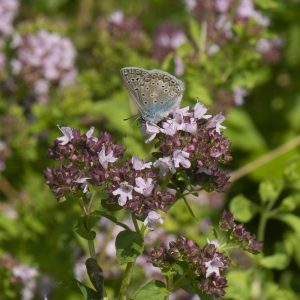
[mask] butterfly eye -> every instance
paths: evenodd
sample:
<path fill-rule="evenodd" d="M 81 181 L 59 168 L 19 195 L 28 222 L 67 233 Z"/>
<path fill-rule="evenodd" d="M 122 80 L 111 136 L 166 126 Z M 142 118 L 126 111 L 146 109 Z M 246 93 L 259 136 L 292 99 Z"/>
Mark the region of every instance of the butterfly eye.
<path fill-rule="evenodd" d="M 155 94 L 150 94 L 150 98 L 151 96 L 153 99 L 154 95 Z"/>
<path fill-rule="evenodd" d="M 163 91 L 167 93 L 169 90 L 167 89 L 163 89 L 165 90 Z"/>
<path fill-rule="evenodd" d="M 151 76 L 154 80 L 155 78 L 156 80 L 157 76 L 156 74 L 152 74 Z"/>
<path fill-rule="evenodd" d="M 145 106 L 147 104 L 149 103 L 146 101 L 144 101 Z"/>
<path fill-rule="evenodd" d="M 155 85 L 155 81 L 153 81 L 152 80 L 151 85 Z"/>
<path fill-rule="evenodd" d="M 143 92 L 142 94 L 143 98 L 145 95 Z"/>
<path fill-rule="evenodd" d="M 131 79 L 132 83 L 135 79 L 133 78 Z"/>
<path fill-rule="evenodd" d="M 145 81 L 148 82 L 152 79 L 148 76 L 149 77 L 145 77 Z"/>
<path fill-rule="evenodd" d="M 148 92 L 150 88 L 148 87 L 146 87 L 146 89 Z"/>
<path fill-rule="evenodd" d="M 155 100 L 154 99 L 154 103 L 157 103 L 159 101 Z"/>

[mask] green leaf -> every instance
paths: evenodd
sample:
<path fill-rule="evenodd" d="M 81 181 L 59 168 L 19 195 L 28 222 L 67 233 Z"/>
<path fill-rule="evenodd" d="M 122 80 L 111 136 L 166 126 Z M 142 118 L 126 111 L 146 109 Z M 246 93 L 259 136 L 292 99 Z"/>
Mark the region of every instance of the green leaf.
<path fill-rule="evenodd" d="M 238 300 L 245 299 L 245 295 L 249 295 L 251 294 L 250 289 L 251 284 L 251 280 L 249 272 L 243 271 L 231 271 L 226 275 L 228 282 L 228 287 L 226 290 L 226 298 L 231 299 Z"/>
<path fill-rule="evenodd" d="M 299 156 L 295 156 L 294 158 L 289 161 L 289 162 L 286 166 L 284 171 L 285 179 L 289 185 L 291 187 L 295 189 L 300 190 L 300 160 Z"/>
<path fill-rule="evenodd" d="M 249 114 L 242 110 L 237 108 L 235 108 L 230 110 L 230 113 L 228 114 L 226 126 L 227 126 L 227 130 L 225 132 L 226 135 L 232 143 L 234 147 L 248 152 L 251 151 L 260 152 L 265 150 L 266 146 L 263 138 L 257 129 L 256 129 L 251 117 L 250 118 Z"/>
<path fill-rule="evenodd" d="M 197 46 L 199 49 L 200 47 L 200 41 L 201 33 L 201 29 L 198 22 L 194 19 L 190 18 L 189 23 L 189 31 L 191 36 L 193 40 Z"/>
<path fill-rule="evenodd" d="M 277 179 L 269 180 L 269 179 L 260 183 L 259 190 L 260 197 L 263 203 L 264 202 L 275 201 L 279 196 L 283 188 L 283 183 L 281 179 Z"/>
<path fill-rule="evenodd" d="M 134 262 L 137 257 L 142 253 L 144 248 L 144 244 L 143 239 L 140 234 L 137 233 L 130 230 L 124 230 L 117 235 L 115 246 L 116 244 L 117 257 L 118 263 L 122 264 L 130 262 Z"/>
<path fill-rule="evenodd" d="M 137 291 L 134 296 L 134 300 L 162 300 L 166 299 L 169 294 L 169 292 L 161 281 L 155 280 L 156 281 L 151 281 L 139 289 Z"/>
<path fill-rule="evenodd" d="M 288 265 L 290 261 L 289 257 L 285 254 L 281 253 L 280 254 L 276 254 L 262 258 L 260 261 L 260 265 L 266 268 L 270 269 L 274 269 L 281 270 L 285 269 Z"/>
<path fill-rule="evenodd" d="M 258 210 L 257 206 L 254 204 L 248 199 L 243 195 L 238 195 L 232 199 L 229 206 L 230 210 L 233 214 L 235 219 L 241 222 L 249 222 L 257 212 Z"/>
<path fill-rule="evenodd" d="M 291 195 L 284 198 L 281 203 L 279 207 L 279 210 L 282 212 L 291 212 L 295 210 L 296 208 L 300 206 L 300 194 L 294 194 L 296 195 Z"/>
<path fill-rule="evenodd" d="M 90 300 L 100 300 L 104 299 L 99 295 L 101 294 L 98 293 L 94 290 L 88 287 L 84 284 L 79 281 L 75 280 L 77 285 L 81 291 L 85 299 Z"/>
<path fill-rule="evenodd" d="M 87 216 L 83 216 L 79 218 L 78 222 L 75 229 L 75 232 L 85 239 L 89 240 L 93 240 L 96 236 L 96 234 L 95 232 L 91 230 L 97 221 L 99 221 L 99 216 L 91 214 L 92 215 Z"/>
<path fill-rule="evenodd" d="M 297 216 L 293 214 L 282 214 L 278 216 L 275 217 L 278 219 L 284 222 L 290 226 L 299 236 L 300 234 L 300 218 Z"/>
<path fill-rule="evenodd" d="M 293 66 L 298 65 L 300 62 L 299 50 L 300 46 L 300 27 L 299 25 L 296 25 L 292 26 L 289 32 L 289 36 L 288 40 L 289 42 L 287 46 L 287 52 L 286 50 L 287 59 L 288 63 Z"/>
<path fill-rule="evenodd" d="M 103 271 L 101 267 L 98 264 L 96 260 L 96 259 L 90 257 L 90 258 L 87 259 L 85 263 L 88 275 L 91 282 L 101 297 L 103 297 L 104 293 L 104 282 Z"/>

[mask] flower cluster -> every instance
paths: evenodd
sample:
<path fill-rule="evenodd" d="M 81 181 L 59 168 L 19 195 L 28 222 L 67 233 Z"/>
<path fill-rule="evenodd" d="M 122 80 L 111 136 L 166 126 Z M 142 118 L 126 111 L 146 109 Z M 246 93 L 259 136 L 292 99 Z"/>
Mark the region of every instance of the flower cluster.
<path fill-rule="evenodd" d="M 2 42 L 2 38 L 8 35 L 12 34 L 13 30 L 12 24 L 15 17 L 17 13 L 19 5 L 19 2 L 16 0 L 0 0 L 0 43 Z"/>
<path fill-rule="evenodd" d="M 218 164 L 227 162 L 231 160 L 230 149 L 230 144 L 227 138 L 226 139 L 220 130 L 225 127 L 221 125 L 225 118 L 221 113 L 213 117 L 207 114 L 207 109 L 202 103 L 198 103 L 193 107 L 187 107 L 175 110 L 166 120 L 161 122 L 157 125 L 146 122 L 144 126 L 144 130 L 147 136 L 146 142 L 153 140 L 158 134 L 159 140 L 159 148 L 161 157 L 152 164 L 159 169 L 162 176 L 169 174 L 179 174 L 184 177 L 188 176 L 190 179 L 190 184 L 194 186 L 200 186 L 209 190 L 215 189 L 222 192 L 228 183 L 229 178 L 227 174 L 219 168 Z"/>
<path fill-rule="evenodd" d="M 279 38 L 270 39 L 266 39 L 262 38 L 257 42 L 256 47 L 257 51 L 262 54 L 263 59 L 267 62 L 274 63 L 278 62 L 281 57 L 282 52 L 281 52 L 283 45 L 283 40 Z"/>
<path fill-rule="evenodd" d="M 228 257 L 217 251 L 217 243 L 208 243 L 202 248 L 195 242 L 184 237 L 179 237 L 176 241 L 169 242 L 169 250 L 165 247 L 160 247 L 152 250 L 150 258 L 153 265 L 160 268 L 165 271 L 167 270 L 177 272 L 176 264 L 181 266 L 188 282 L 189 283 L 202 290 L 208 294 L 216 297 L 220 297 L 224 295 L 227 282 L 226 278 L 224 276 L 224 272 L 228 269 L 230 261 Z"/>
<path fill-rule="evenodd" d="M 52 33 L 41 30 L 34 34 L 16 35 L 13 41 L 13 45 L 16 49 L 16 57 L 12 61 L 12 68 L 15 75 L 19 75 L 28 83 L 33 85 L 35 93 L 40 101 L 43 102 L 47 101 L 49 90 L 52 84 L 63 86 L 71 85 L 75 82 L 76 74 L 76 70 L 74 66 L 76 51 L 71 41 L 67 38 L 54 33 Z"/>
<path fill-rule="evenodd" d="M 11 274 L 9 281 L 5 284 L 11 284 L 14 290 L 21 288 L 20 295 L 21 299 L 28 300 L 33 299 L 36 293 L 38 286 L 37 277 L 40 275 L 38 270 L 34 267 L 23 264 L 21 264 L 14 259 L 11 255 L 7 253 L 3 253 L 0 260 L 0 266 L 2 270 L 8 270 Z"/>
<path fill-rule="evenodd" d="M 188 40 L 183 30 L 179 26 L 169 23 L 162 23 L 157 29 L 154 35 L 153 50 L 153 54 L 156 59 L 161 62 L 166 58 L 169 53 L 175 53 L 176 49 L 187 42 Z M 175 73 L 179 76 L 183 74 L 184 70 L 184 66 L 182 61 L 180 57 L 175 55 L 174 57 L 175 67 Z"/>
<path fill-rule="evenodd" d="M 119 10 L 118 10 L 111 13 L 108 18 L 110 33 L 115 36 L 119 36 L 121 35 L 125 32 L 129 33 L 133 31 L 140 31 L 141 27 L 140 23 L 135 16 L 125 16 L 123 11 Z"/>
<path fill-rule="evenodd" d="M 162 221 L 159 214 L 156 213 L 155 210 L 161 210 L 165 211 L 174 201 L 174 194 L 170 192 L 161 190 L 158 181 L 158 171 L 153 167 L 151 162 L 146 163 L 134 156 L 131 160 L 126 162 L 123 166 L 119 167 L 111 168 L 110 178 L 110 182 L 106 190 L 107 193 L 112 196 L 106 201 L 113 204 L 117 203 L 121 206 L 132 211 L 137 217 L 147 217 L 144 224 L 151 228 L 153 227 L 155 223 L 161 223 Z"/>
<path fill-rule="evenodd" d="M 218 52 L 227 40 L 231 40 L 235 36 L 233 28 L 235 24 L 243 25 L 247 25 L 247 31 L 252 32 L 259 32 L 264 28 L 268 26 L 270 22 L 269 19 L 256 9 L 253 0 L 212 0 L 214 1 L 206 0 L 185 0 L 186 4 L 187 10 L 193 14 L 199 21 L 206 21 L 209 39 L 207 46 L 207 51 L 209 55 L 213 55 Z"/>
<path fill-rule="evenodd" d="M 262 242 L 257 240 L 254 234 L 252 234 L 246 230 L 243 224 L 237 224 L 234 222 L 234 218 L 232 214 L 225 210 L 220 221 L 219 225 L 219 229 L 224 232 L 225 232 L 229 235 L 229 239 L 232 241 L 237 242 L 241 247 L 243 249 L 254 254 L 256 254 L 260 252 L 262 248 Z"/>
<path fill-rule="evenodd" d="M 144 43 L 145 37 L 141 24 L 137 18 L 137 17 L 132 15 L 130 16 L 125 15 L 122 10 L 115 10 L 105 19 L 100 17 L 98 24 L 102 32 L 104 31 L 108 32 L 113 37 L 118 39 L 121 38 L 125 38 L 129 45 L 135 47 L 135 46 L 139 47 Z"/>
<path fill-rule="evenodd" d="M 98 138 L 93 136 L 93 127 L 86 134 L 80 134 L 79 130 L 68 128 L 70 127 L 62 127 L 59 129 L 63 132 L 63 137 L 58 138 L 49 150 L 49 154 L 51 158 L 61 161 L 62 165 L 55 169 L 47 168 L 45 171 L 46 182 L 49 186 L 54 194 L 59 199 L 70 193 L 75 193 L 81 190 L 88 192 L 88 184 L 101 185 L 109 176 L 108 165 L 116 162 L 123 153 L 123 147 L 119 145 L 113 144 L 110 135 L 106 133 L 101 134 Z"/>
<path fill-rule="evenodd" d="M 81 134 L 78 130 L 67 127 L 60 127 L 63 136 L 57 139 L 54 144 L 49 150 L 50 157 L 54 159 L 62 162 L 62 166 L 52 169 L 48 167 L 45 171 L 46 182 L 58 199 L 59 199 L 71 193 L 76 193 L 80 191 L 87 193 L 89 189 L 89 185 L 98 186 L 106 186 L 105 191 L 109 197 L 105 200 L 107 205 L 117 205 L 131 211 L 139 218 L 143 218 L 145 225 L 150 228 L 154 228 L 155 224 L 163 222 L 159 214 L 154 211 L 159 210 L 166 210 L 174 201 L 174 193 L 161 190 L 158 181 L 158 170 L 153 167 L 151 162 L 147 163 L 134 156 L 131 160 L 119 161 L 124 151 L 124 147 L 112 143 L 111 137 L 108 133 L 104 133 L 97 138 L 93 136 L 93 127 L 86 134 Z"/>

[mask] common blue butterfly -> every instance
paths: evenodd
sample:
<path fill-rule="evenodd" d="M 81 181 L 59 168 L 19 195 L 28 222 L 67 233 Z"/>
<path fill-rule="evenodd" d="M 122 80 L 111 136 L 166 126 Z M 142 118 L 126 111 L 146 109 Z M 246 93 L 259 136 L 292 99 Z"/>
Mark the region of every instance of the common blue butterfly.
<path fill-rule="evenodd" d="M 184 83 L 172 75 L 166 72 L 158 70 L 146 70 L 142 68 L 134 67 L 125 67 L 120 70 L 122 78 L 127 88 L 129 95 L 136 105 L 140 112 L 143 120 L 152 122 L 156 124 L 169 114 L 174 109 L 179 105 L 185 88 Z"/>

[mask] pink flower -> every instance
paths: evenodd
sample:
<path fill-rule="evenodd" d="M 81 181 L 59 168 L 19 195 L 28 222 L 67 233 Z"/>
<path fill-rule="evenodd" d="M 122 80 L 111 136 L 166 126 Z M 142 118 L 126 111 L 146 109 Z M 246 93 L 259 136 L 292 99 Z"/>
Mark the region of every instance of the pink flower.
<path fill-rule="evenodd" d="M 225 120 L 225 117 L 220 113 L 218 114 L 211 119 L 207 125 L 207 128 L 215 128 L 216 132 L 220 134 L 220 130 L 223 129 L 227 128 L 226 127 L 220 124 Z"/>
<path fill-rule="evenodd" d="M 144 161 L 140 159 L 136 156 L 133 156 L 131 160 L 133 167 L 133 169 L 138 171 L 141 170 L 148 168 L 151 168 L 152 164 L 152 162 L 145 163 Z"/>
<path fill-rule="evenodd" d="M 118 203 L 120 206 L 124 206 L 126 204 L 127 200 L 131 200 L 133 198 L 132 194 L 133 190 L 133 186 L 130 185 L 126 182 L 122 182 L 120 185 L 120 187 L 114 191 L 113 190 L 113 195 L 119 195 Z"/>
<path fill-rule="evenodd" d="M 216 249 L 219 247 L 219 243 L 218 240 L 214 239 L 215 240 L 209 240 L 207 237 L 207 243 L 210 244 L 214 245 Z"/>
<path fill-rule="evenodd" d="M 82 184 L 81 189 L 82 187 L 83 193 L 87 193 L 88 191 L 88 182 L 87 180 L 91 178 L 88 177 L 82 177 L 84 178 L 80 178 L 75 181 L 77 183 L 78 183 Z"/>
<path fill-rule="evenodd" d="M 59 130 L 63 133 L 63 136 L 56 139 L 59 141 L 61 145 L 65 145 L 69 143 L 73 138 L 73 136 L 72 129 L 69 127 L 62 127 L 58 126 Z"/>
<path fill-rule="evenodd" d="M 225 267 L 224 266 L 224 264 L 218 256 L 216 256 L 211 260 L 207 262 L 205 262 L 206 272 L 206 278 L 208 278 L 211 274 L 215 273 L 219 278 L 220 274 L 219 268 Z"/>
<path fill-rule="evenodd" d="M 185 131 L 191 133 L 195 133 L 197 130 L 197 122 L 194 118 L 190 118 L 190 119 L 189 123 L 185 123 Z"/>
<path fill-rule="evenodd" d="M 108 163 L 113 163 L 118 160 L 117 159 L 117 158 L 113 156 L 113 150 L 110 148 L 107 149 L 107 151 L 106 153 L 105 147 L 103 144 L 102 149 L 98 154 L 99 161 L 102 166 L 105 170 L 108 168 Z"/>
<path fill-rule="evenodd" d="M 150 228 L 150 229 L 154 229 L 156 224 L 159 223 L 159 224 L 163 224 L 163 220 L 159 214 L 154 211 L 150 211 L 148 214 L 148 215 L 144 221 L 144 225 Z"/>
<path fill-rule="evenodd" d="M 231 4 L 232 0 L 215 0 L 215 5 L 218 12 L 223 14 L 227 12 L 229 8 L 229 7 Z"/>
<path fill-rule="evenodd" d="M 136 187 L 134 187 L 134 190 L 139 193 L 147 197 L 150 196 L 154 187 L 153 180 L 152 178 L 147 178 L 146 181 L 141 177 L 138 177 L 135 179 Z"/>
<path fill-rule="evenodd" d="M 175 55 L 177 56 L 174 56 L 175 69 L 175 73 L 178 77 L 179 76 L 183 75 L 185 68 L 185 66 L 182 60 L 179 56 Z"/>
<path fill-rule="evenodd" d="M 86 133 L 87 134 L 85 134 L 88 139 L 91 138 L 93 138 L 91 139 L 95 142 L 97 142 L 98 138 L 97 137 L 93 137 L 94 129 L 96 129 L 92 126 Z"/>
<path fill-rule="evenodd" d="M 162 132 L 167 135 L 174 136 L 177 131 L 177 124 L 175 120 L 174 119 L 170 119 L 162 123 L 163 130 L 162 128 L 161 131 Z"/>
<path fill-rule="evenodd" d="M 242 105 L 244 102 L 244 97 L 248 95 L 248 93 L 246 89 L 242 87 L 238 86 L 235 89 L 234 87 L 234 92 L 233 96 L 235 105 Z"/>
<path fill-rule="evenodd" d="M 19 4 L 17 0 L 1 0 L 0 3 L 0 34 L 4 35 L 8 35 L 12 33 L 13 31 L 12 23 L 17 13 Z"/>
<path fill-rule="evenodd" d="M 109 22 L 111 22 L 113 24 L 117 25 L 121 25 L 124 20 L 124 15 L 123 11 L 119 10 L 115 10 L 117 11 L 112 12 L 109 17 Z"/>
<path fill-rule="evenodd" d="M 145 143 L 147 143 L 153 140 L 155 137 L 160 131 L 160 127 L 153 123 L 151 123 L 147 121 L 145 126 L 147 126 L 143 129 L 145 130 L 145 134 L 147 135 L 147 139 L 146 139 Z"/>
<path fill-rule="evenodd" d="M 185 168 L 189 168 L 191 166 L 191 162 L 188 159 L 190 154 L 187 152 L 180 150 L 175 150 L 173 154 L 173 159 L 174 165 L 177 169 L 180 165 Z"/>
<path fill-rule="evenodd" d="M 176 171 L 172 160 L 171 157 L 167 156 L 169 157 L 164 157 L 160 158 L 156 161 L 155 161 L 153 165 L 154 167 L 158 167 L 160 171 L 160 175 L 163 176 L 164 176 L 169 172 L 171 172 L 173 175 Z"/>
<path fill-rule="evenodd" d="M 205 115 L 208 110 L 202 103 L 198 102 L 197 102 L 194 107 L 194 116 L 196 119 L 200 119 L 202 118 L 207 119 L 211 118 L 211 115 Z"/>

